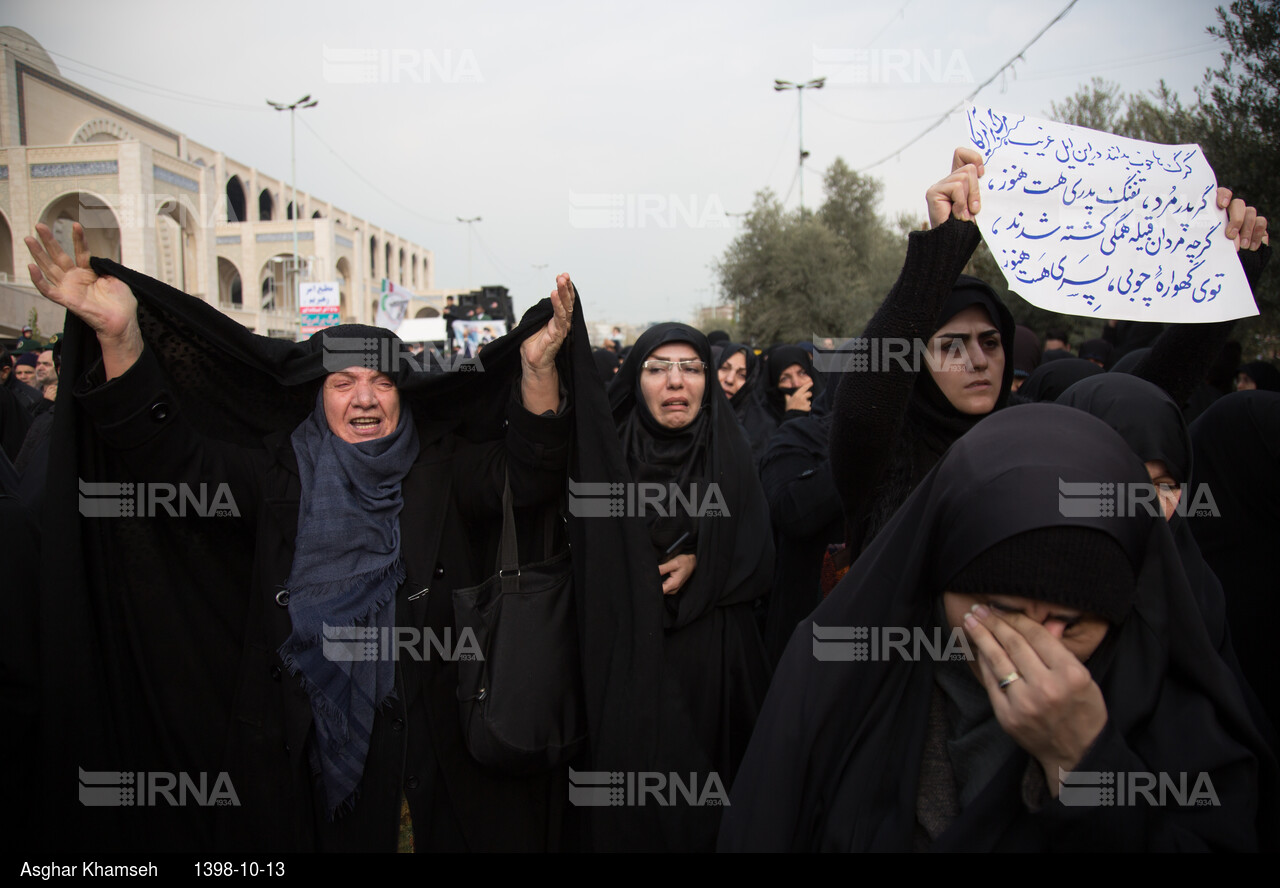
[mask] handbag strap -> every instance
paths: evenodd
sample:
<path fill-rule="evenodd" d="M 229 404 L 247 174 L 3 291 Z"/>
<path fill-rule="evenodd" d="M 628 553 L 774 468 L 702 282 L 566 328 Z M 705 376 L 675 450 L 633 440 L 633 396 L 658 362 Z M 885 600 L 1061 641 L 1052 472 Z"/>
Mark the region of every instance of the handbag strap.
<path fill-rule="evenodd" d="M 518 592 L 518 579 L 520 575 L 518 560 L 518 545 L 513 507 L 513 495 L 510 485 L 508 472 L 504 469 L 503 512 L 503 526 L 498 555 L 498 575 L 501 581 L 503 595 Z"/>
<path fill-rule="evenodd" d="M 509 481 L 509 476 L 504 470 L 503 511 L 503 526 L 497 561 L 497 572 L 502 582 L 502 593 L 518 592 L 518 579 L 520 575 L 518 544 L 513 507 L 514 498 Z M 544 530 L 544 560 L 549 560 L 554 552 L 554 543 L 557 520 L 561 517 L 557 509 L 549 507 L 546 511 Z"/>

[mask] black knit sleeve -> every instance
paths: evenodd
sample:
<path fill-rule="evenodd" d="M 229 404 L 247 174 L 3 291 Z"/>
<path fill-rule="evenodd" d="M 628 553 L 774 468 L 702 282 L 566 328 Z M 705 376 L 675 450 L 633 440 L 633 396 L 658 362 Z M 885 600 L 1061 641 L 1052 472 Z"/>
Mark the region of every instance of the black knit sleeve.
<path fill-rule="evenodd" d="M 865 351 L 855 352 L 840 381 L 834 399 L 830 438 L 831 473 L 843 505 L 845 517 L 850 524 L 876 487 L 899 440 L 915 376 L 909 362 L 873 360 L 883 354 L 885 339 L 927 340 L 932 334 L 940 307 L 981 239 L 975 223 L 950 219 L 934 230 L 909 233 L 907 253 L 899 278 L 863 332 Z"/>

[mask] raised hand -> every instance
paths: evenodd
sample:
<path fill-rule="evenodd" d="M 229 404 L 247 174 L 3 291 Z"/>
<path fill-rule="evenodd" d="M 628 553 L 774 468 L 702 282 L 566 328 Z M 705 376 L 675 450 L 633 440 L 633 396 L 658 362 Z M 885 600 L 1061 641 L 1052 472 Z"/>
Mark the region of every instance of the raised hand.
<path fill-rule="evenodd" d="M 57 242 L 48 226 L 39 223 L 35 228 L 39 239 L 27 236 L 24 240 L 35 263 L 27 266 L 33 283 L 43 296 L 62 306 L 85 322 L 96 333 L 103 352 L 104 368 L 108 379 L 121 375 L 135 362 L 142 349 L 142 340 L 137 321 L 137 301 L 130 289 L 117 278 L 99 275 L 91 269 L 83 227 L 78 223 L 73 223 L 74 262 Z"/>
<path fill-rule="evenodd" d="M 1257 251 L 1264 244 L 1269 244 L 1269 236 L 1267 230 L 1268 222 L 1266 218 L 1258 215 L 1256 208 L 1246 205 L 1242 199 L 1232 199 L 1232 190 L 1220 186 L 1217 190 L 1217 204 L 1219 208 L 1227 211 L 1228 219 L 1224 234 L 1235 243 L 1237 251 L 1244 250 Z"/>
<path fill-rule="evenodd" d="M 521 347 L 522 360 L 525 371 L 543 372 L 554 369 L 556 354 L 569 334 L 576 293 L 568 273 L 562 273 L 556 279 L 557 289 L 550 293 L 553 316 L 541 330 L 525 340 Z"/>
<path fill-rule="evenodd" d="M 541 330 L 525 339 L 521 346 L 522 370 L 521 393 L 525 408 L 536 415 L 555 410 L 559 403 L 559 378 L 554 359 L 569 334 L 576 293 L 569 275 L 564 272 L 556 277 L 557 289 L 550 294 L 553 316 Z"/>
<path fill-rule="evenodd" d="M 796 389 L 793 393 L 785 395 L 785 410 L 790 411 L 795 410 L 807 412 L 811 412 L 811 405 L 813 382 L 809 381 Z"/>
<path fill-rule="evenodd" d="M 967 221 L 972 220 L 981 207 L 979 180 L 985 171 L 982 155 L 974 148 L 958 147 L 953 154 L 952 171 L 950 175 L 931 186 L 926 195 L 930 227 L 936 228 L 952 217 Z"/>

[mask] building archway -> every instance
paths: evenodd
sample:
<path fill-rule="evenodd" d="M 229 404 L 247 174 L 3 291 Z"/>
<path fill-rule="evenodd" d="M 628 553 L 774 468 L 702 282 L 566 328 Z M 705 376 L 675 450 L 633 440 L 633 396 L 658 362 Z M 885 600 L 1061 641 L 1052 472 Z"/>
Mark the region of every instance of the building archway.
<path fill-rule="evenodd" d="M 245 190 L 241 181 L 238 176 L 234 175 L 228 181 L 226 186 L 227 208 L 227 222 L 247 222 Z"/>
<path fill-rule="evenodd" d="M 55 239 L 69 255 L 74 255 L 72 235 L 72 224 L 77 221 L 84 227 L 87 245 L 91 254 L 121 262 L 121 239 L 119 219 L 115 211 L 103 197 L 89 192 L 70 192 L 56 198 L 48 204 L 38 219 L 52 229 Z"/>
<path fill-rule="evenodd" d="M 13 236 L 11 227 L 6 217 L 0 211 L 0 274 L 4 280 L 13 281 L 15 272 L 13 246 Z"/>
<path fill-rule="evenodd" d="M 260 193 L 258 200 L 259 214 L 259 221 L 271 221 L 273 217 L 274 207 L 274 201 L 269 190 L 265 188 Z"/>
<path fill-rule="evenodd" d="M 243 308 L 242 282 L 238 268 L 232 261 L 224 257 L 218 257 L 219 299 L 220 306 L 238 310 Z"/>
<path fill-rule="evenodd" d="M 393 252 L 392 244 L 388 241 L 385 245 L 384 270 L 385 268 L 384 276 L 389 280 L 391 279 L 391 275 Z"/>
<path fill-rule="evenodd" d="M 349 262 L 346 257 L 341 257 L 335 265 L 335 272 L 339 286 L 339 302 L 341 319 L 342 323 L 353 323 L 355 318 L 349 318 L 348 313 L 350 290 L 351 271 Z"/>
<path fill-rule="evenodd" d="M 156 259 L 157 278 L 186 293 L 197 293 L 200 289 L 197 270 L 197 233 L 200 228 L 200 221 L 187 203 L 174 198 L 168 198 L 157 207 L 155 219 Z"/>
<path fill-rule="evenodd" d="M 378 246 L 376 236 L 371 235 L 369 243 L 370 267 L 370 277 L 374 278 L 378 278 L 377 268 Z"/>
<path fill-rule="evenodd" d="M 261 311 L 297 312 L 298 308 L 297 301 L 297 285 L 293 282 L 294 274 L 290 269 L 293 258 L 292 253 L 279 253 L 266 260 L 259 273 L 260 288 L 262 295 Z"/>
<path fill-rule="evenodd" d="M 436 309 L 432 307 L 425 307 L 418 310 L 415 315 L 416 318 L 431 318 L 440 317 L 440 312 Z"/>
<path fill-rule="evenodd" d="M 72 144 L 98 143 L 133 140 L 133 136 L 121 125 L 116 121 L 106 118 L 96 118 L 82 125 L 73 138 Z"/>

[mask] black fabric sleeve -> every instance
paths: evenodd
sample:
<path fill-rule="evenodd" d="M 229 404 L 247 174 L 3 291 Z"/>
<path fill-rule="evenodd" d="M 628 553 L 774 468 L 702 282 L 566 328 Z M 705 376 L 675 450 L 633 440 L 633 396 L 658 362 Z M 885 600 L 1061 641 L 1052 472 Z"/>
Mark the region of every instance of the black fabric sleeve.
<path fill-rule="evenodd" d="M 1156 341 L 1151 351 L 1134 369 L 1134 374 L 1160 387 L 1181 407 L 1185 406 L 1193 391 L 1203 379 L 1225 344 L 1236 322 L 1236 320 L 1215 323 L 1171 325 Z M 1265 244 L 1257 251 L 1240 251 L 1239 257 L 1251 290 L 1256 289 L 1257 280 L 1270 259 L 1271 247 Z"/>
<path fill-rule="evenodd" d="M 10 460 L 16 460 L 32 421 L 31 414 L 10 391 L 0 386 L 0 448 Z"/>
<path fill-rule="evenodd" d="M 892 360 L 889 367 L 873 372 L 844 372 L 835 395 L 830 436 L 831 474 L 850 524 L 876 487 L 899 440 L 916 373 Z M 874 350 L 884 338 L 928 339 L 932 334 L 939 310 L 981 238 L 975 223 L 951 219 L 934 230 L 909 233 L 907 254 L 899 278 L 862 334 Z"/>
<path fill-rule="evenodd" d="M 203 437 L 191 427 L 153 352 L 145 347 L 136 362 L 122 375 L 105 383 L 101 362 L 96 363 L 75 386 L 74 395 L 106 444 L 116 451 L 136 480 L 190 484 L 196 489 L 201 484 L 228 484 L 242 517 L 257 507 L 258 480 L 267 460 L 266 451 L 249 449 Z"/>
<path fill-rule="evenodd" d="M 798 538 L 812 537 L 834 522 L 841 518 L 841 502 L 835 490 L 828 459 L 819 462 L 797 453 L 770 460 L 761 473 L 761 482 L 766 492 L 770 512 L 775 529 L 786 536 Z"/>
<path fill-rule="evenodd" d="M 1157 775 L 1127 743 L 1110 720 L 1072 773 L 1079 783 L 1060 787 L 1059 795 L 1030 816 L 1043 823 L 1053 851 L 1258 851 L 1258 837 L 1253 822 L 1256 806 L 1256 762 L 1246 758 L 1223 762 L 1212 771 Z M 1161 778 L 1185 785 L 1185 799 L 1160 788 Z M 1192 796 L 1211 797 L 1210 803 L 1194 804 Z"/>
<path fill-rule="evenodd" d="M 508 406 L 505 437 L 501 440 L 460 446 L 456 461 L 459 483 L 470 488 L 471 493 L 460 498 L 460 508 L 471 517 L 500 515 L 504 470 L 508 473 L 516 508 L 553 502 L 565 491 L 573 420 L 572 408 L 562 399 L 562 411 L 553 416 L 532 414 L 521 405 L 518 385 L 514 385 Z"/>

